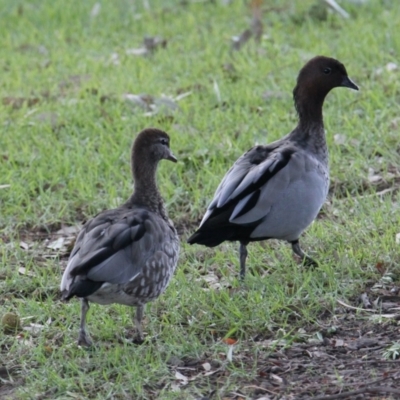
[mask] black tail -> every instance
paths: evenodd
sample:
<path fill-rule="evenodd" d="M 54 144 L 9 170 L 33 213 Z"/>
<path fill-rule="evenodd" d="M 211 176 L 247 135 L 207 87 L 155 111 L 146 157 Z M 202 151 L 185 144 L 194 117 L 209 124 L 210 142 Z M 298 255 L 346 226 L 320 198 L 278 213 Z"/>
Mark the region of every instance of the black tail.
<path fill-rule="evenodd" d="M 208 247 L 214 247 L 220 244 L 226 240 L 227 240 L 224 234 L 221 234 L 221 232 L 213 231 L 204 231 L 198 230 L 192 235 L 188 238 L 187 242 L 190 244 L 199 244 L 204 245 Z"/>
<path fill-rule="evenodd" d="M 87 297 L 97 291 L 101 287 L 104 282 L 96 282 L 86 279 L 88 280 L 75 280 L 70 287 L 69 290 L 64 290 L 62 293 L 62 300 L 65 301 L 71 300 L 70 299 L 75 296 L 81 298 Z"/>

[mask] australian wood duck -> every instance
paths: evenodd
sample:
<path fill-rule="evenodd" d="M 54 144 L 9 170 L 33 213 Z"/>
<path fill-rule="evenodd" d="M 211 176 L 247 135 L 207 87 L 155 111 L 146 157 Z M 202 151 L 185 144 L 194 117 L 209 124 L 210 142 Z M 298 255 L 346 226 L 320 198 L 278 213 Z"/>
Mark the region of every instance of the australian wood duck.
<path fill-rule="evenodd" d="M 212 247 L 216 246 L 225 241 L 240 241 L 240 276 L 244 278 L 248 243 L 272 238 L 290 241 L 294 253 L 301 257 L 305 265 L 316 265 L 315 261 L 303 252 L 299 244 L 299 236 L 315 219 L 327 196 L 329 183 L 328 153 L 323 122 L 322 108 L 325 97 L 334 87 L 345 87 L 358 90 L 357 86 L 349 79 L 344 65 L 335 59 L 319 56 L 312 59 L 301 69 L 293 92 L 295 105 L 299 119 L 298 124 L 292 132 L 279 140 L 267 145 L 255 146 L 239 158 L 227 173 L 218 187 L 197 231 L 188 240 L 189 244 L 197 243 Z"/>
<path fill-rule="evenodd" d="M 86 330 L 86 315 L 89 308 L 89 301 L 101 304 L 119 303 L 137 308 L 134 320 L 139 338 L 143 338 L 141 324 L 145 304 L 157 298 L 166 288 L 176 268 L 179 250 L 179 238 L 172 222 L 168 217 L 156 181 L 156 169 L 160 160 L 165 159 L 177 162 L 169 147 L 169 136 L 163 131 L 156 129 L 145 129 L 137 136 L 132 148 L 131 163 L 134 180 L 134 191 L 129 200 L 117 208 L 102 212 L 86 223 L 78 235 L 61 282 L 62 299 L 68 300 L 74 296 L 81 298 L 81 317 L 78 344 L 90 347 L 91 341 Z"/>

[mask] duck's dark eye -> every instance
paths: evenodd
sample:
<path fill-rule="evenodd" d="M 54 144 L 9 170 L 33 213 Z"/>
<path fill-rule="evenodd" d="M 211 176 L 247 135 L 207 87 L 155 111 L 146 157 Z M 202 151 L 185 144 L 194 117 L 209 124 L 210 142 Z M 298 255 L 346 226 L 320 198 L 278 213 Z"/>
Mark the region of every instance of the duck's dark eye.
<path fill-rule="evenodd" d="M 162 145 L 168 145 L 168 140 L 165 138 L 161 138 L 160 141 Z"/>
<path fill-rule="evenodd" d="M 328 67 L 323 70 L 324 74 L 328 74 L 327 75 L 331 73 L 331 68 Z"/>

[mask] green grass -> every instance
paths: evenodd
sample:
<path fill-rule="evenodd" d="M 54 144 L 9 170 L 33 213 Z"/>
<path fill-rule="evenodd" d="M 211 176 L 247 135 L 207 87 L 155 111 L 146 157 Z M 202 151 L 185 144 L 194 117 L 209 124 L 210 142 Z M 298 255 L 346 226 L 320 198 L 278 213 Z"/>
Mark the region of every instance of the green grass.
<path fill-rule="evenodd" d="M 245 379 L 255 377 L 258 353 L 273 350 L 260 347 L 255 338 L 298 340 L 302 327 L 312 336 L 323 313 L 334 311 L 336 299 L 352 298 L 364 290 L 366 283 L 380 279 L 377 262 L 398 276 L 400 253 L 394 239 L 399 230 L 399 198 L 396 189 L 381 198 L 375 192 L 399 185 L 400 145 L 400 70 L 386 71 L 387 63 L 400 63 L 400 2 L 370 1 L 362 5 L 341 2 L 352 17 L 346 20 L 330 12 L 325 22 L 306 17 L 311 1 L 267 1 L 263 8 L 264 36 L 260 45 L 251 40 L 240 52 L 232 52 L 229 39 L 247 29 L 251 16 L 249 6 L 243 1 L 224 2 L 186 1 L 101 2 L 99 15 L 90 17 L 94 2 L 32 1 L 28 3 L 3 0 L 0 15 L 0 96 L 3 100 L 0 115 L 0 185 L 11 185 L 0 189 L 0 312 L 15 311 L 27 326 L 31 323 L 44 325 L 39 334 L 26 332 L 24 338 L 0 334 L 1 362 L 17 371 L 13 380 L 21 384 L 11 395 L 18 399 L 44 398 L 137 399 L 195 399 L 217 390 L 214 398 L 226 398 Z M 317 271 L 300 270 L 287 244 L 274 241 L 249 245 L 249 272 L 243 285 L 238 282 L 237 245 L 224 244 L 214 249 L 186 245 L 184 241 L 197 224 L 223 175 L 237 157 L 256 143 L 268 143 L 286 134 L 297 124 L 291 94 L 299 68 L 317 53 L 336 57 L 346 65 L 350 77 L 362 88 L 359 93 L 336 88 L 327 98 L 324 111 L 330 155 L 332 183 L 330 197 L 320 217 L 302 238 L 303 247 L 322 263 Z M 61 304 L 57 290 L 65 258 L 46 247 L 46 240 L 63 225 L 73 225 L 121 202 L 132 190 L 129 162 L 130 146 L 137 132 L 148 126 L 157 126 L 170 133 L 172 150 L 181 162 L 175 165 L 165 162 L 160 164 L 159 183 L 171 217 L 182 231 L 182 250 L 178 271 L 164 296 L 147 306 L 145 328 L 149 341 L 138 347 L 119 340 L 131 326 L 130 309 L 120 306 L 92 306 L 88 318 L 89 329 L 99 348 L 91 353 L 76 347 L 79 309 L 78 301 Z M 224 379 L 215 383 L 210 376 L 181 387 L 178 393 L 171 384 L 177 382 L 168 361 L 172 356 L 181 359 L 191 358 L 226 363 Z M 191 92 L 178 102 L 179 109 L 150 115 L 122 98 L 125 93 L 175 97 L 184 92 Z M 145 35 L 164 37 L 168 45 L 147 57 L 126 54 L 126 49 L 139 48 Z M 226 336 L 240 339 L 234 355 L 245 349 L 254 356 L 254 365 L 225 361 L 227 346 L 220 340 Z M 376 185 L 368 177 L 374 174 L 383 177 Z M 35 275 L 31 277 L 18 273 L 19 266 Z M 20 249 L 20 240 L 29 244 L 29 250 Z M 118 66 L 112 60 L 112 54 L 118 54 Z M 20 100 L 22 107 L 6 104 Z M 337 143 L 338 134 L 345 142 Z"/>

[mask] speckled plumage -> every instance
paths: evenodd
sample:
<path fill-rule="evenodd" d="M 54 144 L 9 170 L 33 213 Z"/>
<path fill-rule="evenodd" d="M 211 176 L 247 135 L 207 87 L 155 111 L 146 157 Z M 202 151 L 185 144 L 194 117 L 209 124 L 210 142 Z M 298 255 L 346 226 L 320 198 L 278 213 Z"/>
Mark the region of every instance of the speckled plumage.
<path fill-rule="evenodd" d="M 135 184 L 134 193 L 126 203 L 115 209 L 104 211 L 85 224 L 78 236 L 62 278 L 61 289 L 63 299 L 68 300 L 74 296 L 82 299 L 81 323 L 78 344 L 90 346 L 91 342 L 86 331 L 85 320 L 90 301 L 101 304 L 115 303 L 137 307 L 135 322 L 139 336 L 142 340 L 141 321 L 145 304 L 157 298 L 166 288 L 176 268 L 179 252 L 179 239 L 172 222 L 168 217 L 164 207 L 162 198 L 158 190 L 155 177 L 158 162 L 162 159 L 176 160 L 169 148 L 169 137 L 165 132 L 155 129 L 146 129 L 139 134 L 134 143 L 132 150 L 132 168 Z"/>
<path fill-rule="evenodd" d="M 294 93 L 295 106 L 299 116 L 299 123 L 293 131 L 281 139 L 268 145 L 254 147 L 239 158 L 227 173 L 218 187 L 197 231 L 188 240 L 189 244 L 197 243 L 212 247 L 227 241 L 240 241 L 240 275 L 244 277 L 248 242 L 273 238 L 289 241 L 292 245 L 293 251 L 309 264 L 314 265 L 315 261 L 303 253 L 299 245 L 299 236 L 315 219 L 327 196 L 329 185 L 328 150 L 326 143 L 322 112 L 324 99 L 331 89 L 341 86 L 357 89 L 356 85 L 348 78 L 345 67 L 335 59 L 319 56 L 309 61 L 300 71 Z"/>

